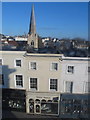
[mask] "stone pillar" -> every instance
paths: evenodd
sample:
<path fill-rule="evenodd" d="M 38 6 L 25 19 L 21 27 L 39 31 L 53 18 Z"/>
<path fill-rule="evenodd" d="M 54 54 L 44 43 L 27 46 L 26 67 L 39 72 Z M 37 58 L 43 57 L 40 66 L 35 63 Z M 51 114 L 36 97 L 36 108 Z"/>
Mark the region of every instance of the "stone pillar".
<path fill-rule="evenodd" d="M 29 99 L 27 95 L 26 98 L 26 113 L 29 113 Z"/>

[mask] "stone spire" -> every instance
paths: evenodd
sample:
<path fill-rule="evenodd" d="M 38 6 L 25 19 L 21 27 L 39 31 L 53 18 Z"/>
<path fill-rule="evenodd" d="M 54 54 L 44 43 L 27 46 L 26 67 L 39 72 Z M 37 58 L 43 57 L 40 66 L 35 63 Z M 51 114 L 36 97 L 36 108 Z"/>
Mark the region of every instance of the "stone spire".
<path fill-rule="evenodd" d="M 32 7 L 31 14 L 30 23 L 28 36 L 27 43 L 28 47 L 29 45 L 28 50 L 32 48 L 37 49 L 41 48 L 42 46 L 42 41 L 40 37 L 39 36 L 38 34 L 37 36 L 36 29 L 35 17 L 34 10 L 34 4 Z"/>
<path fill-rule="evenodd" d="M 32 5 L 32 8 L 30 21 L 29 33 L 27 34 L 36 34 L 36 25 L 35 18 L 34 9 L 34 5 Z"/>

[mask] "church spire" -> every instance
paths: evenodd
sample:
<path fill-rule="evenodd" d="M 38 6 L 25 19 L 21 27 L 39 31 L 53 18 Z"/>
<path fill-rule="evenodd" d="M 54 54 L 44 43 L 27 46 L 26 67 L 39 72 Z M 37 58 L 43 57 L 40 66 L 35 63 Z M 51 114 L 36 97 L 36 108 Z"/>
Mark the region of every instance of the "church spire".
<path fill-rule="evenodd" d="M 32 5 L 32 8 L 30 21 L 29 34 L 35 34 L 36 32 L 36 25 L 35 18 L 34 9 L 34 5 Z"/>
<path fill-rule="evenodd" d="M 27 43 L 29 47 L 28 49 L 31 48 L 38 49 L 42 47 L 42 41 L 40 37 L 39 36 L 38 34 L 37 36 L 36 29 L 35 17 L 34 12 L 34 5 L 32 5 L 31 15 L 30 22 L 29 31 L 28 36 Z"/>

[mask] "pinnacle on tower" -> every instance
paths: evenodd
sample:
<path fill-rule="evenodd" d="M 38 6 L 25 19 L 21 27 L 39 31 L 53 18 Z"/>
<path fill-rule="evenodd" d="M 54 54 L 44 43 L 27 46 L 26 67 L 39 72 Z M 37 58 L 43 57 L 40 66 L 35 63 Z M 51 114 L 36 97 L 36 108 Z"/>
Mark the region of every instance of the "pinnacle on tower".
<path fill-rule="evenodd" d="M 36 25 L 35 18 L 34 9 L 34 5 L 32 5 L 32 8 L 30 21 L 29 33 L 27 34 L 36 34 Z"/>

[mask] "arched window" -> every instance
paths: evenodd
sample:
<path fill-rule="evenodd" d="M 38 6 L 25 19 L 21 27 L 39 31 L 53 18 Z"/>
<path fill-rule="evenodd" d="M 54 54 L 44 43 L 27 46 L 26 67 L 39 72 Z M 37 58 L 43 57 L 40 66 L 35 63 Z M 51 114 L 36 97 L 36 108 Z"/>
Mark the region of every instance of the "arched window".
<path fill-rule="evenodd" d="M 34 41 L 32 39 L 31 44 L 31 46 L 34 46 Z"/>
<path fill-rule="evenodd" d="M 47 101 L 44 99 L 42 99 L 41 102 L 44 103 Z"/>
<path fill-rule="evenodd" d="M 48 100 L 48 102 L 52 102 L 52 100 Z"/>
<path fill-rule="evenodd" d="M 33 99 L 29 99 L 29 103 L 30 103 L 35 101 Z"/>
<path fill-rule="evenodd" d="M 35 100 L 36 103 L 40 103 L 40 100 L 38 99 Z"/>

